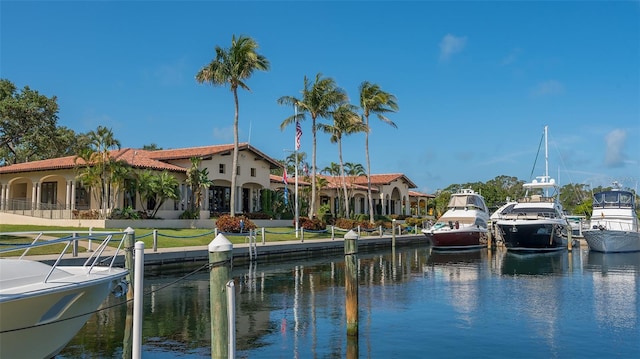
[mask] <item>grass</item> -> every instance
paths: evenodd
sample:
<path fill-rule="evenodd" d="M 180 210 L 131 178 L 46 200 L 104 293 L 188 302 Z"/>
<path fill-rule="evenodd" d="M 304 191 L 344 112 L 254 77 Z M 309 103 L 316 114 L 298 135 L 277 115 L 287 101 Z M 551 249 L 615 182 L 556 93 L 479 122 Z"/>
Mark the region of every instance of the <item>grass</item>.
<path fill-rule="evenodd" d="M 157 248 L 174 248 L 196 246 L 207 246 L 214 238 L 214 232 L 210 229 L 157 229 Z M 22 225 L 1 224 L 0 233 L 19 232 L 65 231 L 89 232 L 89 228 Z M 301 240 L 296 237 L 293 227 L 275 227 L 273 228 L 265 228 L 265 242 L 271 242 Z M 135 228 L 136 241 L 140 240 L 145 243 L 145 248 L 153 248 L 153 228 Z M 62 252 L 63 244 L 49 246 L 36 248 L 29 251 L 29 255 L 44 254 L 56 254 Z M 32 239 L 28 237 L 0 236 L 0 245 L 30 243 Z M 319 233 L 304 232 L 304 240 L 331 238 L 331 231 Z M 243 235 L 226 235 L 227 239 L 234 244 L 247 243 L 247 233 Z M 257 243 L 262 243 L 262 232 L 258 229 L 256 239 Z M 335 238 L 341 238 L 345 235 L 345 231 L 335 231 Z M 97 231 L 107 231 L 122 232 L 123 229 L 93 229 Z M 79 247 L 79 251 L 86 251 L 87 241 L 80 241 L 85 243 Z M 53 237 L 62 237 L 68 235 L 59 233 L 49 235 Z M 362 236 L 367 236 L 367 232 L 362 232 Z M 16 251 L 11 254 L 21 253 Z M 94 248 L 98 244 L 94 242 Z"/>

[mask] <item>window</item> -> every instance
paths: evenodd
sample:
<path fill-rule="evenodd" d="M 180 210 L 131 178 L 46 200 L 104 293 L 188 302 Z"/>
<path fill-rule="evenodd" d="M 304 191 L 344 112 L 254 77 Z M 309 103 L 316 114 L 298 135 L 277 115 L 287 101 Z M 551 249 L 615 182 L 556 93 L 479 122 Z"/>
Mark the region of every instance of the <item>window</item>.
<path fill-rule="evenodd" d="M 256 168 L 252 168 L 251 167 L 250 172 L 251 177 L 256 177 Z"/>
<path fill-rule="evenodd" d="M 41 203 L 46 204 L 56 204 L 57 200 L 57 182 L 43 182 L 41 185 Z"/>
<path fill-rule="evenodd" d="M 225 172 L 225 165 L 223 164 L 219 164 L 219 173 L 224 174 Z"/>
<path fill-rule="evenodd" d="M 78 183 L 76 184 L 75 199 L 75 208 L 78 209 L 89 209 L 90 205 L 90 196 L 88 190 Z"/>
<path fill-rule="evenodd" d="M 236 171 L 237 171 L 237 175 L 240 175 L 241 174 L 240 170 L 240 166 L 237 166 Z"/>

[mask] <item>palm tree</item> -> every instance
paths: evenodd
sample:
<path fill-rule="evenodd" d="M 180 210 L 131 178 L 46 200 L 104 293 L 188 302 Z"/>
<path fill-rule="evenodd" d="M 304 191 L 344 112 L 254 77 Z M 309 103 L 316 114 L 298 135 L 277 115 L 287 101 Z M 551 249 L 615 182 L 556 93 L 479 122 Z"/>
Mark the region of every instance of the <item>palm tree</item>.
<path fill-rule="evenodd" d="M 354 184 L 357 178 L 361 176 L 366 176 L 366 172 L 362 164 L 350 162 L 345 162 L 344 166 L 345 174 L 350 180 L 348 190 L 349 188 L 349 198 L 351 199 L 353 196 L 354 188 Z"/>
<path fill-rule="evenodd" d="M 326 133 L 330 134 L 330 142 L 338 144 L 339 160 L 339 168 L 342 188 L 343 190 L 345 217 L 349 217 L 350 213 L 348 192 L 347 191 L 346 181 L 343 158 L 342 155 L 342 139 L 343 135 L 347 135 L 359 132 L 366 132 L 366 127 L 358 115 L 356 106 L 346 103 L 342 103 L 333 113 L 333 124 L 318 124 L 319 129 Z"/>
<path fill-rule="evenodd" d="M 363 112 L 363 116 L 365 124 L 369 129 L 369 114 L 377 114 L 378 118 L 384 122 L 396 128 L 398 127 L 394 122 L 387 118 L 384 114 L 390 112 L 396 112 L 399 108 L 397 104 L 395 96 L 382 90 L 379 85 L 370 83 L 366 81 L 359 86 L 360 100 L 360 106 Z M 367 166 L 368 201 L 370 222 L 374 223 L 373 203 L 371 189 L 371 169 L 369 153 L 369 131 L 365 132 L 365 146 Z"/>
<path fill-rule="evenodd" d="M 150 170 L 144 170 L 139 173 L 137 182 L 138 186 L 138 191 L 143 210 L 149 215 L 150 218 L 155 218 L 158 211 L 167 199 L 177 200 L 180 196 L 179 189 L 179 183 L 177 179 L 166 171 L 159 173 L 153 172 Z M 148 213 L 148 205 L 152 205 L 151 214 Z"/>
<path fill-rule="evenodd" d="M 309 218 L 313 218 L 316 210 L 316 189 L 317 185 L 316 180 L 316 122 L 318 118 L 328 118 L 332 115 L 332 111 L 342 103 L 347 102 L 347 96 L 345 91 L 337 86 L 336 82 L 331 78 L 323 78 L 321 73 L 318 73 L 313 84 L 305 75 L 301 99 L 291 96 L 283 96 L 276 101 L 282 105 L 294 105 L 300 110 L 300 114 L 292 116 L 284 120 L 280 126 L 282 130 L 287 126 L 305 118 L 307 113 L 311 117 L 312 123 L 312 160 L 311 177 L 312 189 L 311 202 L 308 214 Z"/>
<path fill-rule="evenodd" d="M 186 181 L 192 192 L 193 201 L 191 201 L 191 205 L 189 209 L 193 211 L 197 218 L 199 218 L 199 213 L 201 209 L 202 191 L 214 184 L 212 180 L 208 178 L 208 168 L 199 169 L 202 159 L 198 157 L 191 157 L 191 166 L 186 172 L 187 177 Z"/>
<path fill-rule="evenodd" d="M 204 67 L 197 73 L 196 77 L 197 83 L 209 83 L 214 86 L 224 86 L 228 85 L 233 94 L 235 107 L 234 126 L 234 150 L 233 152 L 230 197 L 230 214 L 233 218 L 235 214 L 235 198 L 239 140 L 238 129 L 239 108 L 238 95 L 237 91 L 239 87 L 250 92 L 250 89 L 245 82 L 256 70 L 267 71 L 270 66 L 269 62 L 264 56 L 257 53 L 258 45 L 256 41 L 249 37 L 241 36 L 237 38 L 233 34 L 231 46 L 228 50 L 217 46 L 215 47 L 216 57 L 209 64 Z"/>
<path fill-rule="evenodd" d="M 94 189 L 94 197 L 100 204 L 100 208 L 101 216 L 105 217 L 107 208 L 109 202 L 108 198 L 109 192 L 108 188 L 112 174 L 110 170 L 112 159 L 110 155 L 110 150 L 121 147 L 119 140 L 115 139 L 112 130 L 102 126 L 98 126 L 97 130 L 88 132 L 88 137 L 89 143 L 87 147 L 81 150 L 74 160 L 80 177 L 83 184 Z M 81 164 L 77 163 L 80 158 L 84 162 Z"/>

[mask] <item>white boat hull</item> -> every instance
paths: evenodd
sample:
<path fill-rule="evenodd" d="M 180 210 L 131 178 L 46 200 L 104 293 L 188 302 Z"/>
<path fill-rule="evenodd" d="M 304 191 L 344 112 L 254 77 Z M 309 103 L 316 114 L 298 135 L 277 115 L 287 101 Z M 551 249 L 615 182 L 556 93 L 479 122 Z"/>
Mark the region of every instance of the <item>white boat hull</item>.
<path fill-rule="evenodd" d="M 583 231 L 583 235 L 590 249 L 595 251 L 607 253 L 626 252 L 635 252 L 640 251 L 640 232 L 609 230 L 592 229 L 590 230 Z"/>
<path fill-rule="evenodd" d="M 0 358 L 51 358 L 61 351 L 83 326 L 89 318 L 124 277 L 127 273 L 126 269 L 116 268 L 95 269 L 91 274 L 81 274 L 87 270 L 82 267 L 65 267 L 63 271 L 56 271 L 50 280 L 40 288 L 28 286 L 7 288 L 10 283 L 4 283 L 0 291 Z M 5 259 L 0 259 L 3 270 L 8 270 L 20 261 Z"/>

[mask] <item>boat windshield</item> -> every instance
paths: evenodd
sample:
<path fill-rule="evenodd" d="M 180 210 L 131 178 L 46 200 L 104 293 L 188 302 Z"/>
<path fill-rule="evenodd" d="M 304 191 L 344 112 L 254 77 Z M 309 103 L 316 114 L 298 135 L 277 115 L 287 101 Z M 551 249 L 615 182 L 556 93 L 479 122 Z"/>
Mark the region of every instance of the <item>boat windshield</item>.
<path fill-rule="evenodd" d="M 593 208 L 620 208 L 622 207 L 629 208 L 633 207 L 634 199 L 632 193 L 625 191 L 607 191 L 603 192 L 595 193 L 593 200 Z"/>
<path fill-rule="evenodd" d="M 471 195 L 466 196 L 451 196 L 448 206 L 450 208 L 477 208 L 484 211 L 487 211 L 486 207 L 483 200 L 479 196 Z"/>

